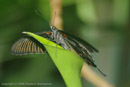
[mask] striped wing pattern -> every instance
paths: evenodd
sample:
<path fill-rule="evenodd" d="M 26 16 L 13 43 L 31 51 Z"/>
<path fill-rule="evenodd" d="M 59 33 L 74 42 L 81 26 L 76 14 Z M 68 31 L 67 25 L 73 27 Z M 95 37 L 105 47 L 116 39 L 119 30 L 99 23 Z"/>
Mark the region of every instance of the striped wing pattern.
<path fill-rule="evenodd" d="M 39 45 L 35 42 L 28 38 L 22 38 L 20 39 L 12 46 L 11 53 L 15 55 L 20 55 L 33 54 L 43 54 L 45 50 L 44 48 Z"/>

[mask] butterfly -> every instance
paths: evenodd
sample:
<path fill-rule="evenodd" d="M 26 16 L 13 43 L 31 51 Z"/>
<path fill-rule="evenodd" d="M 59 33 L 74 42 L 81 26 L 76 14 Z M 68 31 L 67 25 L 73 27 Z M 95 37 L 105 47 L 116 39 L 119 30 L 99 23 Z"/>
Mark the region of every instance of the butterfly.
<path fill-rule="evenodd" d="M 91 53 L 99 52 L 98 50 L 87 42 L 71 34 L 65 32 L 58 29 L 54 26 L 50 26 L 51 31 L 47 31 L 35 33 L 36 34 L 45 38 L 56 43 L 57 44 L 63 47 L 64 49 L 72 51 L 72 49 L 89 65 L 98 69 L 99 72 L 104 76 L 106 76 L 106 74 L 105 74 L 99 69 L 95 63 L 94 59 L 92 58 Z M 25 36 L 21 38 L 17 41 L 14 44 L 11 49 L 11 53 L 15 55 L 19 55 L 34 54 L 44 54 L 46 51 L 45 47 L 42 44 L 32 37 L 27 35 L 25 35 Z"/>

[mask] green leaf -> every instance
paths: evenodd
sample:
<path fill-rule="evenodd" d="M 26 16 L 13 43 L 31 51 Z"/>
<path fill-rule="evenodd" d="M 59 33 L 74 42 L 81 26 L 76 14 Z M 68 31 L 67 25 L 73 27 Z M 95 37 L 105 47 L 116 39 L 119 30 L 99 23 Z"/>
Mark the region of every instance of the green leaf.
<path fill-rule="evenodd" d="M 32 33 L 28 32 L 22 32 L 31 36 L 37 40 L 44 45 L 44 46 L 48 52 L 54 62 L 61 74 L 67 86 L 68 87 L 82 87 L 81 82 L 81 69 L 83 64 L 83 60 L 78 56 L 72 52 L 68 50 L 66 50 L 60 46 L 53 42 L 48 40 L 47 39 Z"/>

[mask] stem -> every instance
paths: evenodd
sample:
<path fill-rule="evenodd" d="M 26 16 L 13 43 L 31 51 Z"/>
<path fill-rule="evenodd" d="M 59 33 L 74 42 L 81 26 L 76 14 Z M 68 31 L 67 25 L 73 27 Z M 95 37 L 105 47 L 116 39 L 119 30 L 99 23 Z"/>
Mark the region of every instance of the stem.
<path fill-rule="evenodd" d="M 63 30 L 62 25 L 62 16 L 61 18 L 62 10 L 62 4 L 61 0 L 52 0 L 50 1 L 51 11 L 51 24 L 55 26 L 60 30 Z M 55 17 L 55 18 L 54 19 L 54 17 Z"/>
<path fill-rule="evenodd" d="M 106 81 L 101 77 L 93 71 L 92 72 L 92 68 L 91 70 L 90 67 L 84 62 L 81 73 L 84 78 L 89 81 L 97 87 L 114 87 L 114 86 Z"/>

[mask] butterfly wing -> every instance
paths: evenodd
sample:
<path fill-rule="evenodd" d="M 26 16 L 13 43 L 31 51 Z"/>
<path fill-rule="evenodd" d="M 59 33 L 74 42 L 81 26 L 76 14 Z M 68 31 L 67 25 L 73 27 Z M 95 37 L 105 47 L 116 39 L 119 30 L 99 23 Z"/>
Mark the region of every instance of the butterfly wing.
<path fill-rule="evenodd" d="M 40 46 L 39 45 L 28 38 L 22 38 L 20 39 L 13 45 L 11 49 L 11 53 L 15 55 L 23 55 L 36 53 L 37 55 L 38 53 L 41 54 L 39 53 L 43 54 L 45 50 L 45 48 Z"/>
<path fill-rule="evenodd" d="M 61 30 L 58 31 L 64 34 L 62 35 L 65 35 L 68 39 L 73 40 L 85 46 L 89 51 L 89 52 L 93 53 L 96 52 L 100 52 L 98 50 L 87 42 L 71 34 L 67 33 L 63 31 L 59 31 Z"/>
<path fill-rule="evenodd" d="M 11 53 L 15 55 L 19 55 L 34 54 L 44 54 L 46 50 L 45 49 L 45 48 L 42 44 L 32 37 L 27 35 L 25 35 L 25 36 L 14 43 L 11 49 Z M 51 38 L 49 34 L 51 32 L 47 31 L 49 32 L 42 32 L 34 33 L 45 38 L 49 39 L 50 41 Z"/>
<path fill-rule="evenodd" d="M 94 67 L 97 67 L 95 63 L 94 64 L 94 59 L 92 58 L 91 53 L 98 52 L 99 52 L 99 51 L 87 42 L 77 37 L 65 32 L 61 31 L 58 32 L 61 32 L 64 36 L 65 40 L 68 41 L 69 45 L 70 44 L 80 57 L 81 57 L 90 65 Z"/>
<path fill-rule="evenodd" d="M 68 37 L 68 39 L 66 39 L 73 48 L 77 53 L 78 55 L 84 59 L 87 63 L 88 64 L 94 67 L 96 67 L 96 63 L 95 65 L 94 60 L 91 55 L 91 51 L 87 48 L 81 43 L 75 39 L 73 38 L 72 40 L 72 37 Z"/>
<path fill-rule="evenodd" d="M 96 68 L 97 68 L 98 71 L 104 76 L 106 76 L 106 74 L 105 74 L 99 69 L 95 63 L 93 57 L 92 59 L 91 53 L 98 52 L 99 52 L 99 51 L 87 42 L 81 39 L 70 34 L 66 33 L 62 31 L 58 31 L 61 32 L 64 37 L 65 40 L 68 41 L 68 42 L 77 53 L 78 55 L 84 59 L 87 63 L 87 64 Z"/>

